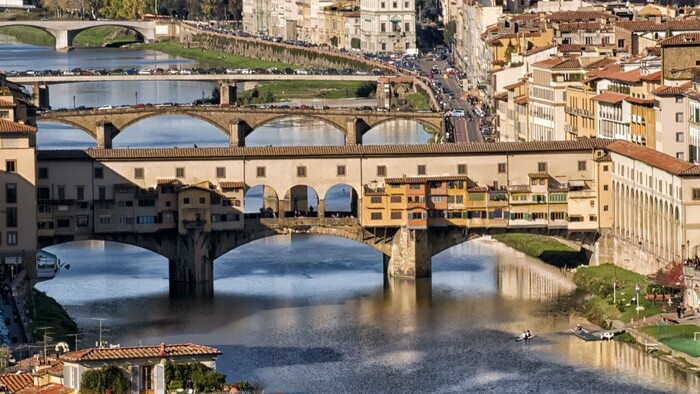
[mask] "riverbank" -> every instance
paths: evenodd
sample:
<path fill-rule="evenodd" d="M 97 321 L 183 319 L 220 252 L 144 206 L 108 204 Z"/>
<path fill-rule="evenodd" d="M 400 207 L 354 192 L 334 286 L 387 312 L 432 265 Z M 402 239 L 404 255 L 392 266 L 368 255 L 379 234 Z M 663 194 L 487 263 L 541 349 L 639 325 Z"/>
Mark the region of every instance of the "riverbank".
<path fill-rule="evenodd" d="M 55 299 L 40 291 L 33 289 L 33 293 L 35 312 L 31 322 L 31 328 L 35 341 L 39 342 L 44 340 L 44 330 L 51 339 L 51 343 L 67 342 L 72 350 L 75 342 L 67 335 L 78 333 L 78 328 L 76 322 L 71 318 L 63 307 Z"/>
<path fill-rule="evenodd" d="M 548 236 L 532 234 L 508 233 L 492 235 L 492 238 L 530 256 L 541 260 L 548 264 L 561 268 L 570 268 L 589 263 L 582 251 L 557 240 L 556 238 Z"/>
<path fill-rule="evenodd" d="M 81 32 L 74 38 L 73 47 L 100 47 L 126 44 L 138 41 L 137 37 L 126 29 L 112 26 L 97 27 Z M 0 34 L 10 36 L 15 38 L 20 42 L 27 44 L 41 46 L 54 46 L 54 38 L 47 33 L 39 29 L 25 26 L 12 26 L 0 28 Z"/>

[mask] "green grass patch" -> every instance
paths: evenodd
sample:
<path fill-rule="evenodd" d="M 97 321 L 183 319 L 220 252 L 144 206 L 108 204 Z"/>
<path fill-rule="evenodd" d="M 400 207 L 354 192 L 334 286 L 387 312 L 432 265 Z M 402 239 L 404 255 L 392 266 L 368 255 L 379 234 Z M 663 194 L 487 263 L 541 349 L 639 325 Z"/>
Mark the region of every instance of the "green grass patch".
<path fill-rule="evenodd" d="M 54 299 L 44 293 L 34 289 L 33 294 L 35 306 L 35 317 L 32 319 L 31 326 L 35 342 L 43 341 L 44 330 L 38 327 L 50 327 L 47 331 L 47 335 L 52 338 L 49 343 L 55 343 L 63 341 L 67 342 L 72 348 L 74 342 L 66 335 L 77 333 L 78 328 L 76 324 L 61 305 Z"/>
<path fill-rule="evenodd" d="M 602 318 L 610 319 L 615 318 L 624 322 L 629 322 L 634 319 L 651 316 L 663 312 L 661 308 L 645 298 L 649 284 L 646 276 L 609 264 L 592 267 L 579 267 L 574 275 L 574 283 L 595 296 L 587 303 L 587 314 L 592 321 Z M 638 283 L 640 287 L 640 306 L 645 308 L 637 313 L 636 308 L 636 302 L 632 302 L 632 298 L 636 297 L 636 287 Z M 617 278 L 616 294 L 614 296 L 613 279 Z M 617 303 L 616 308 L 612 307 L 615 299 Z"/>
<path fill-rule="evenodd" d="M 430 110 L 431 108 L 428 99 L 420 93 L 413 93 L 405 97 L 412 107 L 412 108 L 419 111 L 426 110 Z"/>
<path fill-rule="evenodd" d="M 101 47 L 107 44 L 125 43 L 138 41 L 137 37 L 127 29 L 113 26 L 102 26 L 86 30 L 78 34 L 74 39 L 73 46 L 78 47 Z M 50 35 L 42 30 L 36 28 L 24 26 L 12 26 L 0 28 L 0 33 L 14 37 L 19 41 L 27 44 L 43 46 L 55 46 L 55 39 Z"/>
<path fill-rule="evenodd" d="M 551 237 L 534 234 L 525 234 L 509 233 L 507 234 L 498 234 L 492 236 L 497 240 L 532 257 L 538 258 L 551 265 L 559 267 L 575 267 L 586 263 L 585 259 L 582 255 L 580 251 L 564 244 Z"/>
<path fill-rule="evenodd" d="M 6 35 L 14 37 L 19 41 L 26 44 L 41 46 L 54 46 L 55 42 L 54 38 L 46 32 L 37 28 L 22 26 L 10 26 L 0 28 L 0 34 Z"/>
<path fill-rule="evenodd" d="M 268 91 L 272 93 L 277 101 L 287 101 L 293 99 L 316 98 L 335 99 L 356 97 L 357 90 L 363 82 L 335 81 L 317 81 L 310 83 L 307 81 L 279 81 L 262 84 L 257 87 L 262 97 Z"/>
<path fill-rule="evenodd" d="M 205 67 L 220 67 L 243 68 L 249 68 L 254 69 L 259 68 L 266 69 L 275 67 L 280 69 L 285 68 L 299 68 L 297 66 L 281 62 L 268 61 L 200 48 L 185 48 L 180 42 L 165 41 L 144 44 L 133 44 L 131 48 L 148 49 L 165 53 L 175 56 L 196 60 Z"/>
<path fill-rule="evenodd" d="M 614 340 L 630 344 L 634 344 L 637 343 L 636 339 L 630 333 L 626 332 L 621 334 L 615 335 Z"/>

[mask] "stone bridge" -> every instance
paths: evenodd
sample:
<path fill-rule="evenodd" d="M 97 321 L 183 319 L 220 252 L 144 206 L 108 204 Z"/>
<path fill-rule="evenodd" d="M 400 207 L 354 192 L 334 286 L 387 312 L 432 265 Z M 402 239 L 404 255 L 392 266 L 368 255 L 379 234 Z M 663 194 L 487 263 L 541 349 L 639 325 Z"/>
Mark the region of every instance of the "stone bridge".
<path fill-rule="evenodd" d="M 141 120 L 157 116 L 170 115 L 184 115 L 202 120 L 214 126 L 229 136 L 229 144 L 233 147 L 245 147 L 245 138 L 257 128 L 274 120 L 300 116 L 318 119 L 337 128 L 345 134 L 346 145 L 362 144 L 362 136 L 372 128 L 389 121 L 400 119 L 412 120 L 422 124 L 432 132 L 443 132 L 443 115 L 437 112 L 414 112 L 358 110 L 318 109 L 236 107 L 216 106 L 151 106 L 143 108 L 119 108 L 108 110 L 92 110 L 52 111 L 43 113 L 36 119 L 40 122 L 55 122 L 68 124 L 84 131 L 96 139 L 98 148 L 111 148 L 113 139 L 123 130 Z"/>
<path fill-rule="evenodd" d="M 55 38 L 55 50 L 67 50 L 72 47 L 74 38 L 81 32 L 88 29 L 101 26 L 114 26 L 126 28 L 135 32 L 146 42 L 155 40 L 156 32 L 156 23 L 153 21 L 83 21 L 77 20 L 55 21 L 43 21 L 31 20 L 23 21 L 19 20 L 17 21 L 0 21 L 0 28 L 14 26 L 25 26 L 37 28 L 46 32 Z"/>
<path fill-rule="evenodd" d="M 365 244 L 381 252 L 383 256 L 383 270 L 386 276 L 404 278 L 430 277 L 432 273 L 432 257 L 454 246 L 486 235 L 509 232 L 532 233 L 557 236 L 575 241 L 581 245 L 584 252 L 598 239 L 598 232 L 576 232 L 563 229 L 550 229 L 545 226 L 537 227 L 499 228 L 433 227 L 425 229 L 411 229 L 406 227 L 364 228 L 357 218 L 288 218 L 284 219 L 246 219 L 245 230 L 237 230 L 206 232 L 198 230 L 190 230 L 184 235 L 174 231 L 163 231 L 151 233 L 97 233 L 68 236 L 58 236 L 41 241 L 38 247 L 42 248 L 62 243 L 80 240 L 101 240 L 127 244 L 143 248 L 167 258 L 169 263 L 170 292 L 174 295 L 213 295 L 213 261 L 236 248 L 257 240 L 271 236 L 295 234 L 313 234 L 337 236 Z"/>

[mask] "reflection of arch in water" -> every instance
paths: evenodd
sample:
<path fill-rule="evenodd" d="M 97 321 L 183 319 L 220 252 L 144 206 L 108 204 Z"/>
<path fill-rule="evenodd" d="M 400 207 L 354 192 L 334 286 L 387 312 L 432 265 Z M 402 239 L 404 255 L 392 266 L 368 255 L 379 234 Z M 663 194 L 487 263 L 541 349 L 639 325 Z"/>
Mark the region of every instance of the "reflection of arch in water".
<path fill-rule="evenodd" d="M 417 121 L 408 119 L 388 119 L 375 125 L 363 134 L 362 138 L 363 144 L 421 144 L 425 143 L 430 139 L 431 135 L 427 130 L 427 125 Z"/>
<path fill-rule="evenodd" d="M 320 119 L 308 116 L 298 116 L 294 116 L 279 118 L 267 121 L 246 134 L 245 143 L 246 146 L 297 146 L 301 145 L 310 146 L 314 145 L 333 146 L 340 146 L 344 145 L 346 140 L 345 131 L 332 124 Z"/>
<path fill-rule="evenodd" d="M 247 214 L 258 215 L 267 218 L 278 217 L 279 210 L 278 205 L 278 195 L 274 188 L 263 184 L 261 184 L 248 188 L 245 193 L 244 200 L 245 213 Z"/>
<path fill-rule="evenodd" d="M 304 185 L 296 185 L 289 189 L 285 194 L 283 204 L 283 208 L 286 217 L 302 216 L 313 217 L 317 216 L 319 200 L 318 194 L 312 186 Z"/>
<path fill-rule="evenodd" d="M 334 185 L 327 190 L 323 199 L 324 207 L 324 217 L 344 217 L 350 215 L 354 217 L 358 217 L 357 207 L 358 205 L 358 193 L 352 186 L 343 183 Z"/>

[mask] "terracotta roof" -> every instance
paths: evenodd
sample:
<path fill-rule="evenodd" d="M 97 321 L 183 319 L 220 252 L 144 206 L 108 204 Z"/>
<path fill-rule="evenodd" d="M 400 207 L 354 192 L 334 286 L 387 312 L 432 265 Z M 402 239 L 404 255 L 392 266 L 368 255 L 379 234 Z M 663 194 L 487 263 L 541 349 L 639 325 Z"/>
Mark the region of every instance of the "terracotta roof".
<path fill-rule="evenodd" d="M 160 178 L 156 179 L 156 184 L 159 185 L 165 185 L 172 184 L 177 185 L 181 184 L 181 181 L 175 178 Z"/>
<path fill-rule="evenodd" d="M 488 191 L 488 187 L 484 186 L 476 186 L 474 187 L 468 188 L 467 192 L 486 192 Z"/>
<path fill-rule="evenodd" d="M 546 18 L 553 22 L 564 21 L 590 20 L 599 19 L 618 19 L 618 17 L 614 15 L 608 13 L 597 11 L 560 11 L 553 14 Z"/>
<path fill-rule="evenodd" d="M 524 33 L 510 33 L 500 34 L 492 38 L 487 41 L 487 45 L 493 45 L 498 44 L 502 45 L 501 40 L 506 39 L 521 38 L 525 38 L 540 37 L 542 33 L 538 32 L 528 32 Z"/>
<path fill-rule="evenodd" d="M 605 92 L 603 93 L 598 95 L 591 98 L 593 100 L 601 101 L 607 103 L 612 104 L 616 104 L 622 102 L 625 98 L 629 97 L 627 95 L 610 92 Z"/>
<path fill-rule="evenodd" d="M 696 46 L 700 45 L 700 33 L 682 33 L 663 40 L 658 43 L 660 47 L 671 46 Z"/>
<path fill-rule="evenodd" d="M 563 44 L 558 46 L 558 51 L 562 53 L 566 53 L 579 52 L 584 49 L 585 49 L 585 45 L 577 44 Z"/>
<path fill-rule="evenodd" d="M 0 375 L 0 383 L 7 388 L 9 392 L 13 393 L 25 387 L 33 385 L 33 377 L 32 373 L 21 373 L 19 374 L 6 374 Z"/>
<path fill-rule="evenodd" d="M 493 95 L 493 98 L 497 100 L 507 100 L 508 94 L 508 92 L 500 92 L 502 93 L 497 93 Z"/>
<path fill-rule="evenodd" d="M 528 176 L 531 178 L 539 179 L 540 178 L 548 178 L 550 177 L 548 173 L 546 172 L 538 172 L 534 173 L 528 173 Z"/>
<path fill-rule="evenodd" d="M 582 30 L 588 32 L 594 32 L 607 29 L 605 25 L 601 26 L 601 23 L 596 21 L 591 22 L 570 22 L 560 23 L 559 30 L 564 33 L 577 32 Z"/>
<path fill-rule="evenodd" d="M 518 14 L 514 15 L 511 19 L 515 21 L 526 21 L 539 20 L 540 18 L 540 14 L 538 13 L 531 13 L 533 14 L 527 13 L 523 13 L 525 14 Z"/>
<path fill-rule="evenodd" d="M 700 175 L 700 167 L 685 161 L 643 146 L 625 141 L 618 140 L 606 146 L 608 150 L 640 161 L 675 175 Z"/>
<path fill-rule="evenodd" d="M 605 67 L 616 62 L 615 58 L 606 57 L 605 58 L 592 62 L 583 67 L 586 70 L 597 70 L 603 67 Z"/>
<path fill-rule="evenodd" d="M 11 107 L 17 106 L 16 105 L 13 101 L 9 101 L 0 99 L 0 107 L 6 108 Z"/>
<path fill-rule="evenodd" d="M 612 161 L 611 155 L 609 153 L 605 153 L 604 155 L 594 158 L 593 160 L 597 162 L 608 162 Z"/>
<path fill-rule="evenodd" d="M 528 56 L 553 48 L 557 47 L 557 44 L 553 43 L 547 45 L 534 47 L 527 50 L 522 51 L 523 56 Z"/>
<path fill-rule="evenodd" d="M 643 75 L 639 78 L 643 81 L 648 82 L 660 81 L 661 79 L 661 71 L 656 72 L 645 75 Z"/>
<path fill-rule="evenodd" d="M 291 157 L 388 157 L 412 155 L 423 155 L 428 156 L 475 153 L 495 153 L 554 151 L 584 150 L 604 147 L 611 141 L 606 139 L 593 139 L 584 138 L 570 141 L 541 141 L 519 142 L 440 144 L 384 145 L 313 146 L 246 147 L 196 148 L 90 149 L 80 150 L 37 150 L 37 159 L 42 160 L 147 160 L 173 159 L 192 160 L 220 160 L 224 158 L 270 158 L 287 159 Z"/>
<path fill-rule="evenodd" d="M 57 383 L 50 383 L 40 386 L 33 386 L 35 385 L 28 386 L 12 394 L 66 394 L 73 393 L 73 389 L 69 388 Z"/>
<path fill-rule="evenodd" d="M 0 119 L 0 132 L 12 132 L 31 133 L 35 133 L 37 130 L 37 128 L 32 126 L 16 122 L 14 122 L 4 119 Z"/>
<path fill-rule="evenodd" d="M 556 57 L 553 58 L 534 63 L 532 66 L 536 66 L 541 67 L 552 69 L 567 68 L 580 68 L 580 63 L 578 58 L 572 57 Z"/>
<path fill-rule="evenodd" d="M 467 175 L 457 175 L 453 176 L 424 176 L 412 177 L 390 178 L 385 178 L 385 183 L 390 184 L 398 184 L 421 183 L 431 182 L 448 181 L 464 181 L 468 180 Z"/>
<path fill-rule="evenodd" d="M 673 86 L 663 85 L 650 92 L 653 94 L 659 96 L 674 96 L 681 95 L 687 91 L 692 86 L 692 82 L 687 82 L 683 84 L 678 86 Z"/>
<path fill-rule="evenodd" d="M 222 181 L 220 182 L 219 183 L 219 187 L 223 189 L 225 188 L 228 189 L 241 189 L 245 188 L 245 184 L 244 182 L 226 181 Z"/>
<path fill-rule="evenodd" d="M 672 19 L 658 23 L 654 20 L 632 20 L 634 21 L 623 20 L 617 21 L 615 25 L 626 30 L 633 31 L 664 31 L 668 30 L 675 31 L 683 31 L 700 30 L 700 19 Z"/>
<path fill-rule="evenodd" d="M 188 343 L 186 344 L 166 344 L 147 346 L 112 348 L 93 348 L 70 352 L 63 354 L 61 358 L 65 361 L 72 362 L 115 360 L 153 358 L 180 356 L 213 355 L 218 355 L 222 353 L 216 348 Z M 164 349 L 164 352 L 160 352 Z"/>
<path fill-rule="evenodd" d="M 649 47 L 645 48 L 645 50 L 649 56 L 650 55 L 657 56 L 661 56 L 661 48 L 657 46 L 653 47 Z"/>
<path fill-rule="evenodd" d="M 645 99 L 632 97 L 629 97 L 625 98 L 625 102 L 626 101 L 633 104 L 642 105 L 653 105 L 653 99 Z"/>
<path fill-rule="evenodd" d="M 526 84 L 526 82 L 521 80 L 521 81 L 516 82 L 516 83 L 504 86 L 503 89 L 507 90 L 511 90 L 517 88 Z"/>
<path fill-rule="evenodd" d="M 604 77 L 606 79 L 622 82 L 631 83 L 635 83 L 640 82 L 641 74 L 641 68 L 637 68 L 626 72 L 619 72 L 610 74 Z"/>

